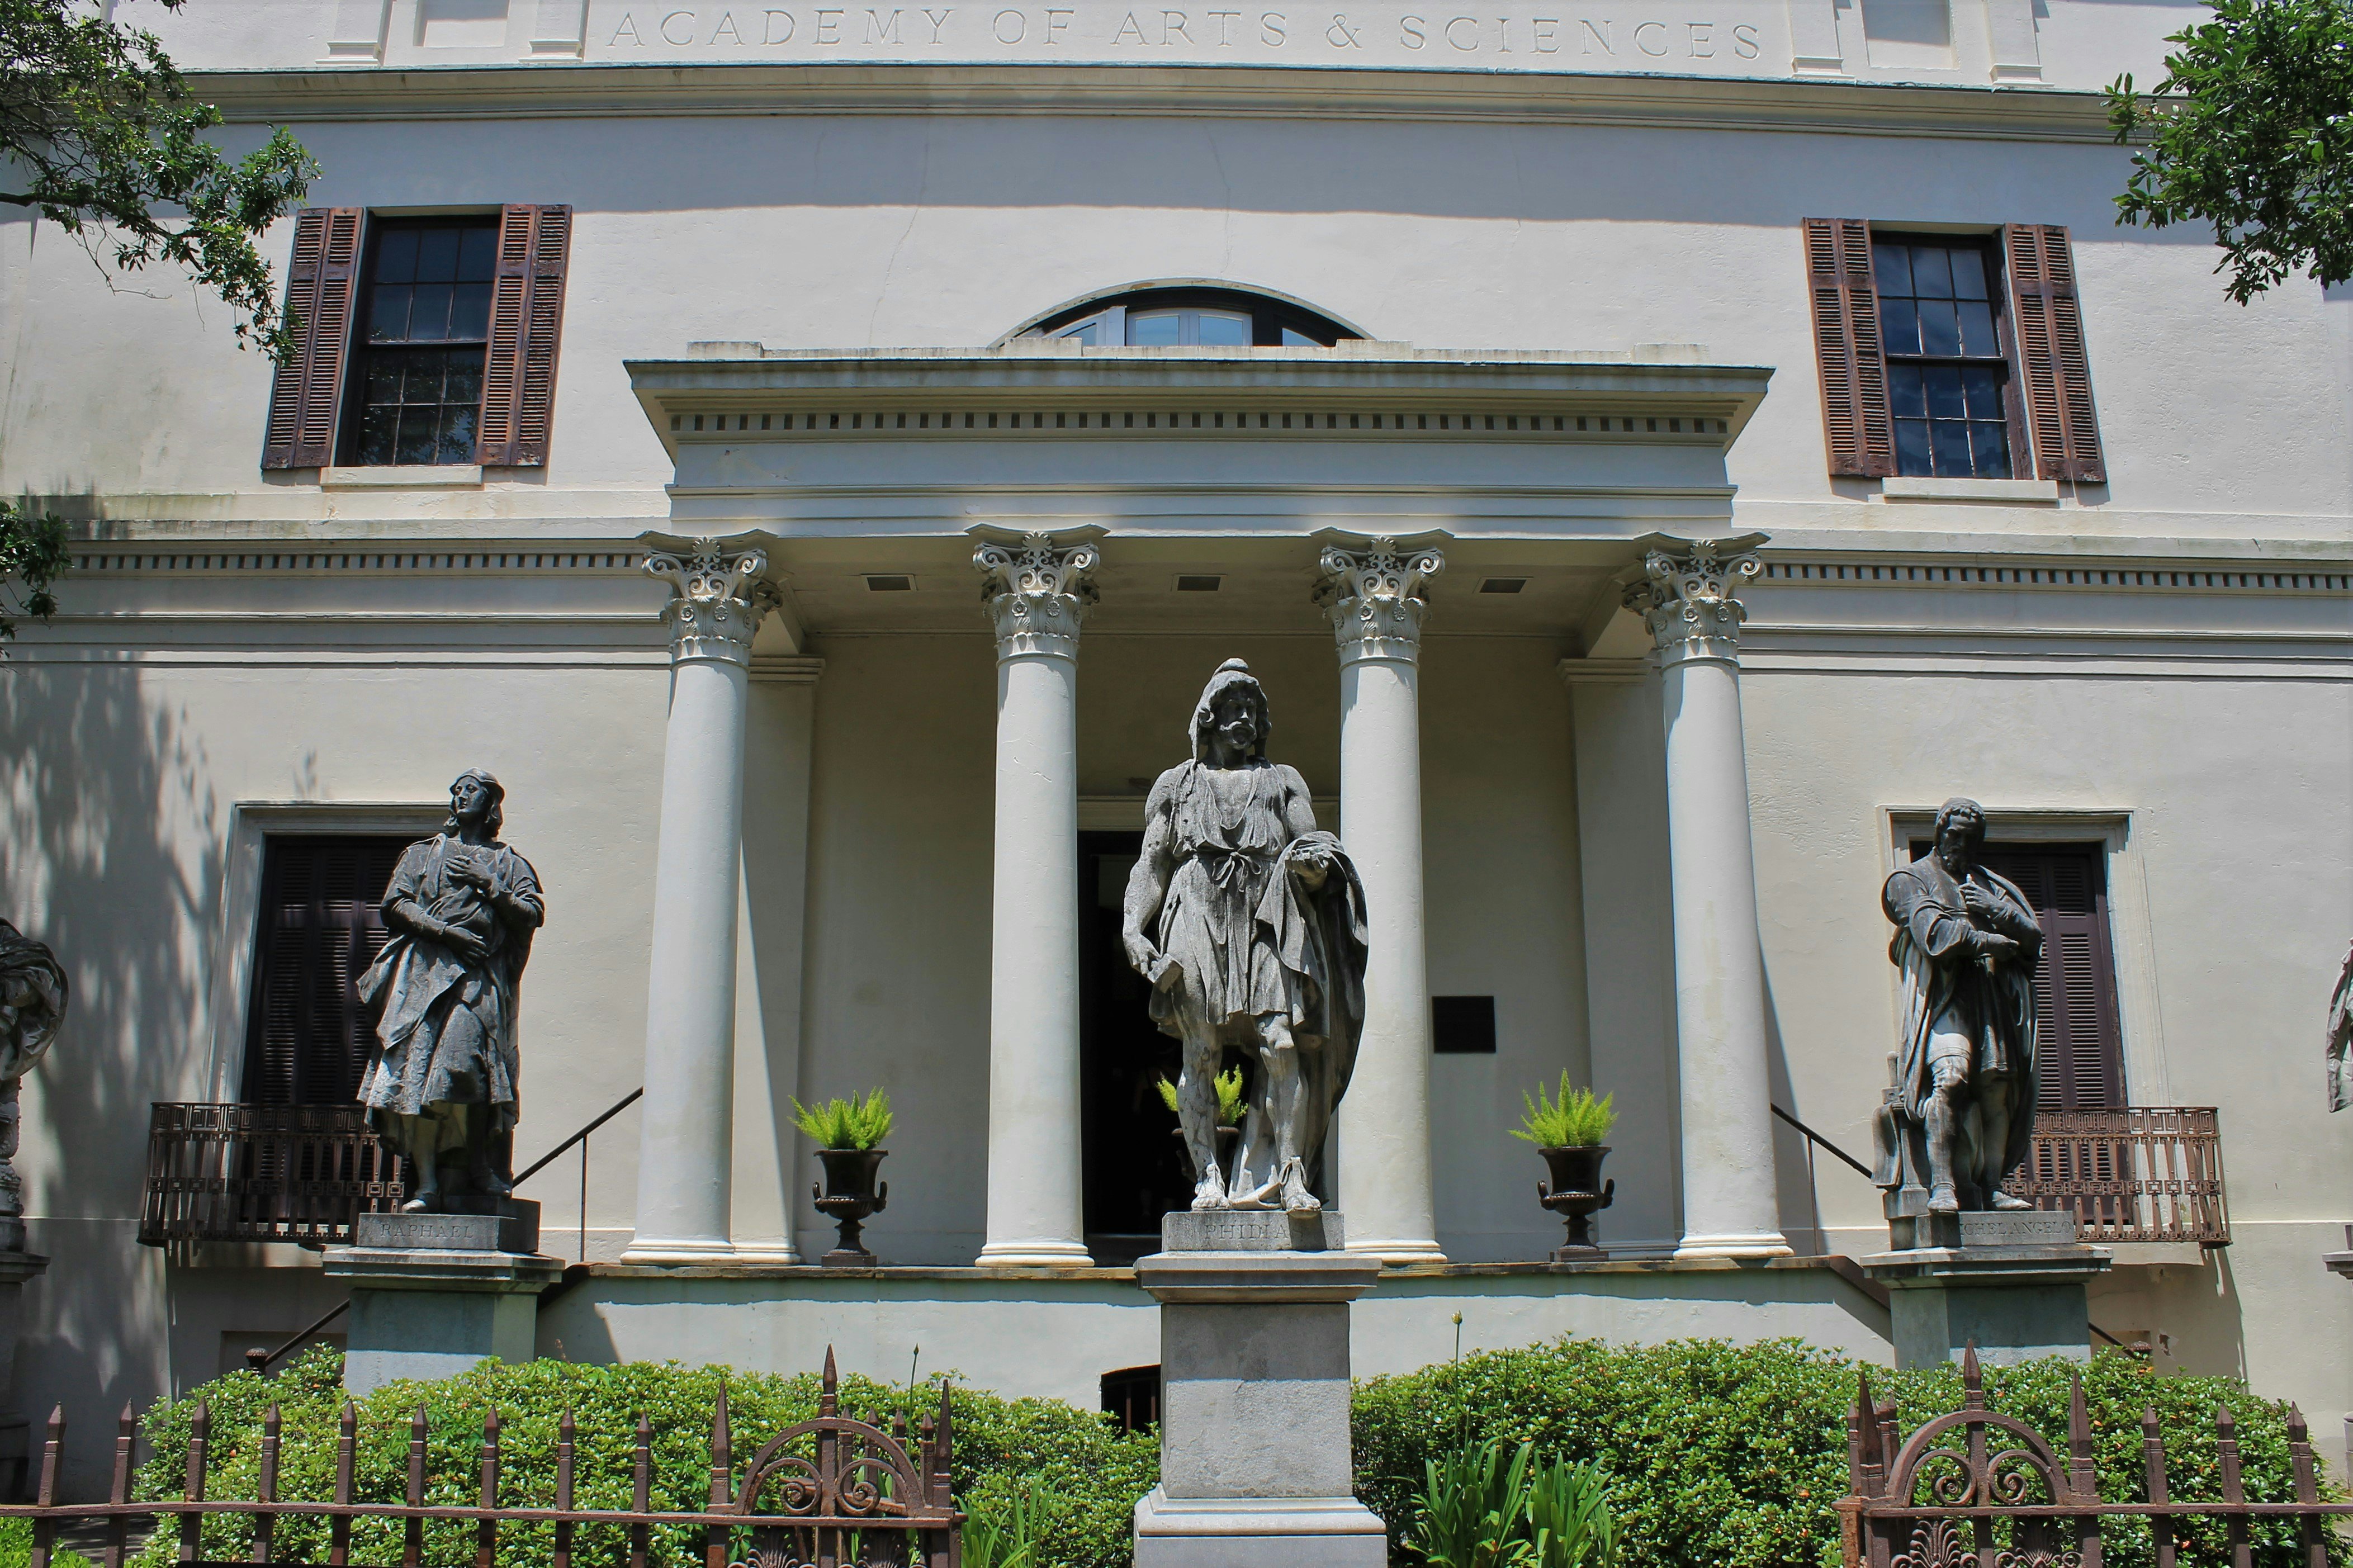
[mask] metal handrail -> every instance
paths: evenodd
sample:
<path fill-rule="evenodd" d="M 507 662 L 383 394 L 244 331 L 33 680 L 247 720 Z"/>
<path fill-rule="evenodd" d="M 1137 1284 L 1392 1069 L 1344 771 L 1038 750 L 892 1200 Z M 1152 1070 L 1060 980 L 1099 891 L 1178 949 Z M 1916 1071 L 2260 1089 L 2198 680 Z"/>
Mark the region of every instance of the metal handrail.
<path fill-rule="evenodd" d="M 592 1133 L 643 1096 L 644 1090 L 640 1085 L 600 1115 L 568 1137 L 514 1178 L 512 1184 L 519 1185 L 549 1164 L 576 1143 L 585 1143 Z"/>
<path fill-rule="evenodd" d="M 1820 1134 L 1777 1104 L 1769 1104 L 1774 1115 L 1798 1131 L 1813 1143 L 1828 1151 L 1868 1180 L 1874 1176 L 1872 1169 Z"/>
<path fill-rule="evenodd" d="M 248 1370 L 264 1375 L 271 1364 L 309 1341 L 349 1309 L 351 1302 L 348 1298 L 275 1349 L 267 1351 L 258 1346 L 244 1352 Z"/>

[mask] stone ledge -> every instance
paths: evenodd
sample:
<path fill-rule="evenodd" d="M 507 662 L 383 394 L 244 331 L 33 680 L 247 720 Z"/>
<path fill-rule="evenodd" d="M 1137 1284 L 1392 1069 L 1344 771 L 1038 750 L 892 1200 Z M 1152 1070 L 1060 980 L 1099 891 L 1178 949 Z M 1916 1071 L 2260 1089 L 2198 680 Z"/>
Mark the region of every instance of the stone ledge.
<path fill-rule="evenodd" d="M 2079 1246 L 2057 1245 L 1957 1248 L 1922 1248 L 1870 1255 L 1858 1260 L 1869 1276 L 1894 1289 L 1927 1287 L 2010 1286 L 2037 1284 L 2080 1283 L 2110 1268 L 2113 1259 L 2105 1250 Z"/>
<path fill-rule="evenodd" d="M 1157 1300 L 1165 1304 L 1227 1303 L 1261 1304 L 1348 1302 L 1377 1285 L 1384 1270 L 1377 1258 L 1342 1252 L 1198 1251 L 1162 1253 L 1137 1260 L 1137 1281 Z"/>
<path fill-rule="evenodd" d="M 894 1265 L 849 1268 L 746 1260 L 676 1266 L 604 1261 L 570 1265 L 571 1274 L 596 1279 L 773 1279 L 1039 1283 L 1135 1283 L 1138 1275 L 1132 1266 L 1064 1268 Z M 1387 1265 L 1380 1268 L 1381 1279 L 1502 1278 L 1548 1275 L 1629 1275 L 1652 1273 L 1720 1273 L 1765 1270 L 1837 1270 L 1829 1257 L 1809 1256 L 1764 1258 L 1614 1258 L 1589 1263 L 1514 1262 Z"/>
<path fill-rule="evenodd" d="M 337 1247 L 325 1250 L 322 1268 L 326 1277 L 346 1280 L 354 1289 L 500 1292 L 538 1291 L 559 1281 L 566 1271 L 562 1259 L 550 1256 L 493 1252 L 393 1248 Z"/>

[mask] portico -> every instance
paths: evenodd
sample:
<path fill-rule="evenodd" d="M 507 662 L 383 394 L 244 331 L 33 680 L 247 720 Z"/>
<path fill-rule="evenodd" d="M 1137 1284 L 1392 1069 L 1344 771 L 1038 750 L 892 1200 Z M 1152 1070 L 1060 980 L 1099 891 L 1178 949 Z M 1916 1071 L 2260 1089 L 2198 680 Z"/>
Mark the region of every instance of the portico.
<path fill-rule="evenodd" d="M 1337 1133 L 1336 1193 L 1352 1247 L 1399 1266 L 1446 1261 L 1445 1142 L 1461 1132 L 1433 1096 L 1431 945 L 1500 941 L 1477 923 L 1511 921 L 1507 898 L 1464 884 L 1447 863 L 1465 831 L 1525 837 L 1529 826 L 1449 808 L 1436 841 L 1422 768 L 1440 743 L 1448 790 L 1491 774 L 1534 715 L 1523 707 L 1468 729 L 1452 710 L 1429 731 L 1423 676 L 1432 648 L 1555 649 L 1572 665 L 1654 646 L 1665 773 L 1674 1007 L 1661 1038 L 1609 1041 L 1606 1057 L 1662 1079 L 1641 1135 L 1672 1153 L 1641 1242 L 1689 1259 L 1785 1254 L 1775 1190 L 1765 1025 L 1737 692 L 1737 590 L 1755 537 L 1733 540 L 1723 456 L 1762 396 L 1767 371 L 1702 364 L 1685 350 L 1637 356 L 1447 353 L 1371 344 L 1315 352 L 1095 349 L 1031 339 L 1002 350 L 767 354 L 753 344 L 697 344 L 693 358 L 631 364 L 634 388 L 677 462 L 670 529 L 654 554 L 672 597 L 673 688 L 663 776 L 638 1234 L 624 1261 L 673 1265 L 797 1260 L 789 1240 L 804 1165 L 772 1111 L 793 1093 L 836 1091 L 845 1075 L 921 1087 L 930 1060 L 890 1036 L 842 1037 L 849 1014 L 738 999 L 737 972 L 775 963 L 749 951 L 738 906 L 803 909 L 814 934 L 843 891 L 818 828 L 799 858 L 775 865 L 744 843 L 769 806 L 743 783 L 746 752 L 776 752 L 747 696 L 765 666 L 786 662 L 810 678 L 835 653 L 870 668 L 842 701 L 903 704 L 900 750 L 991 753 L 986 928 L 986 1005 L 938 1025 L 939 1075 L 987 1085 L 987 1110 L 957 1100 L 958 1184 L 983 1186 L 981 1267 L 1070 1270 L 1097 1265 L 1087 1204 L 1090 1074 L 1081 834 L 1142 823 L 1130 738 L 1176 710 L 1144 690 L 1192 686 L 1238 642 L 1335 637 L 1319 677 L 1286 640 L 1283 678 L 1323 688 L 1273 748 L 1299 764 L 1362 871 L 1371 920 L 1366 1037 Z M 923 672 L 927 651 L 986 629 L 996 637 L 996 703 L 924 727 L 945 700 Z M 1584 1020 L 1537 1006 L 1523 1031 L 1574 1042 L 1538 1058 L 1616 1088 Z M 911 988 L 941 959 L 919 920 L 876 933 Z M 1569 924 L 1538 931 L 1559 970 L 1582 972 L 1581 939 Z M 785 740 L 807 778 L 822 723 Z M 746 1217 L 783 1206 L 784 1244 Z M 979 1079 L 951 1065 L 963 1050 L 986 1054 Z M 729 1104 L 752 1081 L 768 1104 Z"/>

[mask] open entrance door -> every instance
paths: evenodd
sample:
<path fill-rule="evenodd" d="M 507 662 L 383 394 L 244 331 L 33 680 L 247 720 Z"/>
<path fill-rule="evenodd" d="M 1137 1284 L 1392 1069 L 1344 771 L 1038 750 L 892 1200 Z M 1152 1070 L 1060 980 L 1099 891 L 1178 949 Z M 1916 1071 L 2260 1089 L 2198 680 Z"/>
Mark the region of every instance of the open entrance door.
<path fill-rule="evenodd" d="M 1162 1102 L 1155 1080 L 1177 1075 L 1180 1053 L 1176 1040 L 1161 1033 L 1149 1016 L 1147 984 L 1127 965 L 1121 944 L 1122 905 L 1127 879 L 1141 849 L 1141 832 L 1084 832 L 1080 834 L 1083 1194 L 1087 1245 L 1099 1264 L 1121 1264 L 1159 1248 L 1160 1216 L 1190 1202 L 1191 1184 L 1172 1114 Z"/>

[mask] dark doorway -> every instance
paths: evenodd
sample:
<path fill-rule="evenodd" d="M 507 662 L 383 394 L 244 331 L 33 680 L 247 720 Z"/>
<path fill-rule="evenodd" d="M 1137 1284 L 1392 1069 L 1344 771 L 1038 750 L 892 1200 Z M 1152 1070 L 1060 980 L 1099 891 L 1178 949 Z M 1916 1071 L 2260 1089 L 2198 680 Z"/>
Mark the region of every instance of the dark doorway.
<path fill-rule="evenodd" d="M 1190 1202 L 1191 1184 L 1172 1114 L 1160 1099 L 1155 1080 L 1176 1078 L 1179 1062 L 1178 1042 L 1161 1033 L 1149 1016 L 1147 984 L 1126 963 L 1120 939 L 1124 887 L 1141 848 L 1141 832 L 1087 832 L 1080 834 L 1081 962 L 1084 1208 L 1088 1246 L 1099 1263 L 1122 1263 L 1159 1248 L 1160 1215 Z"/>

